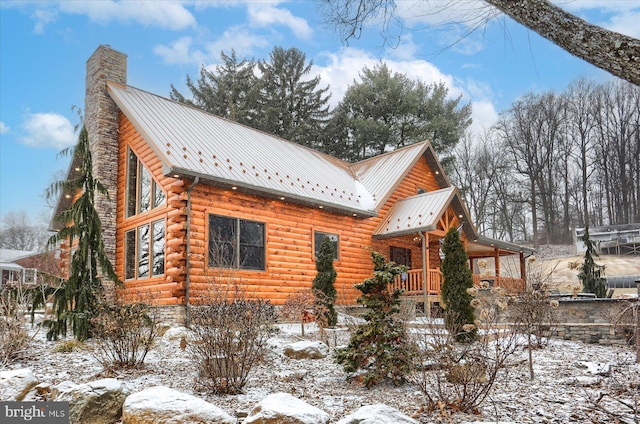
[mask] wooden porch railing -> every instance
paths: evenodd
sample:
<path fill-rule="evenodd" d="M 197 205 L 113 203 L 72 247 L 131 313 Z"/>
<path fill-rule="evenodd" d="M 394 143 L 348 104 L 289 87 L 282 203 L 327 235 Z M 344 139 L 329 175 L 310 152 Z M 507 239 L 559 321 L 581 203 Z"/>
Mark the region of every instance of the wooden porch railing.
<path fill-rule="evenodd" d="M 424 294 L 423 279 L 423 273 L 422 269 L 413 269 L 402 275 L 398 275 L 390 288 L 393 289 L 404 289 L 403 295 L 408 296 L 418 296 Z M 427 278 L 429 282 L 428 289 L 428 295 L 440 295 L 441 277 L 441 271 L 436 269 L 430 269 L 427 274 Z"/>
<path fill-rule="evenodd" d="M 391 285 L 390 289 L 404 289 L 403 295 L 408 296 L 419 296 L 424 294 L 423 283 L 423 274 L 422 269 L 413 269 L 402 275 L 398 275 Z M 482 281 L 487 281 L 490 287 L 503 287 L 508 293 L 513 294 L 524 291 L 524 284 L 523 279 L 499 276 L 485 276 L 478 274 L 473 274 L 473 281 L 475 286 L 482 287 Z M 442 274 L 440 270 L 436 269 L 430 269 L 427 273 L 428 283 L 428 295 L 440 295 L 442 279 Z"/>

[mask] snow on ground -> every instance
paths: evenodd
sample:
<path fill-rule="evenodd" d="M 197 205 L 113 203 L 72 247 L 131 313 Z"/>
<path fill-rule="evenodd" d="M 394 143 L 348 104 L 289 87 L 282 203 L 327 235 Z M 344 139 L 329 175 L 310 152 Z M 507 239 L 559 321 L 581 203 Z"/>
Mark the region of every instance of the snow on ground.
<path fill-rule="evenodd" d="M 257 367 L 251 376 L 243 394 L 231 396 L 217 396 L 197 392 L 194 382 L 195 372 L 187 351 L 180 349 L 180 339 L 160 338 L 147 358 L 145 368 L 137 371 L 105 372 L 90 353 L 92 341 L 87 342 L 81 350 L 69 353 L 54 353 L 55 342 L 46 342 L 41 330 L 36 336 L 36 345 L 29 357 L 13 363 L 7 368 L 16 369 L 29 366 L 40 381 L 56 384 L 69 380 L 79 384 L 105 377 L 114 377 L 124 380 L 130 392 L 137 392 L 151 386 L 162 385 L 187 393 L 196 395 L 216 405 L 233 416 L 238 412 L 247 412 L 270 393 L 287 392 L 329 413 L 333 423 L 364 405 L 382 403 L 395 407 L 423 423 L 507 422 L 528 423 L 554 423 L 577 422 L 598 423 L 615 422 L 614 414 L 627 414 L 631 411 L 625 404 L 632 405 L 640 403 L 640 367 L 635 364 L 635 354 L 631 346 L 612 347 L 557 340 L 551 340 L 547 349 L 534 351 L 535 380 L 530 381 L 525 349 L 520 348 L 512 363 L 480 409 L 481 415 L 454 414 L 449 420 L 434 413 L 421 412 L 422 396 L 415 386 L 408 384 L 398 387 L 383 384 L 367 390 L 356 382 L 347 381 L 345 373 L 334 361 L 331 354 L 326 359 L 296 360 L 285 357 L 282 353 L 287 344 L 301 340 L 299 325 L 279 325 L 280 331 L 270 342 L 271 347 L 265 363 Z M 346 328 L 331 331 L 329 338 L 331 346 L 347 343 L 349 335 Z M 319 334 L 313 325 L 306 324 L 307 338 L 317 339 Z M 636 415 L 635 422 L 640 422 L 640 417 Z"/>

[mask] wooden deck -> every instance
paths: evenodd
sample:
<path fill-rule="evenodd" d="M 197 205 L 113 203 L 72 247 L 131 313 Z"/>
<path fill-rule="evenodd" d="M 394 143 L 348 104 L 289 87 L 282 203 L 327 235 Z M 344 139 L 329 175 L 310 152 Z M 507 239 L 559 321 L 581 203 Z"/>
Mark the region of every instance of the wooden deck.
<path fill-rule="evenodd" d="M 404 289 L 403 296 L 424 296 L 423 275 L 423 269 L 413 269 L 402 275 L 397 276 L 390 289 Z M 483 282 L 491 287 L 503 287 L 508 293 L 513 294 L 524 291 L 524 280 L 517 278 L 499 276 L 485 276 L 478 274 L 473 274 L 474 286 L 481 287 Z M 427 294 L 430 296 L 439 296 L 441 292 L 442 274 L 439 269 L 429 269 L 427 273 L 428 286 L 427 287 Z"/>

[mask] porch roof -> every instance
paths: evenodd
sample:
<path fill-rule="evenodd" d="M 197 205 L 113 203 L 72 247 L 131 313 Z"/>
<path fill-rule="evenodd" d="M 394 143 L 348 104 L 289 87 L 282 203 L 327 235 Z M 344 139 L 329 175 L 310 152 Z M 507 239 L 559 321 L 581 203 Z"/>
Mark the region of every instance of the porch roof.
<path fill-rule="evenodd" d="M 449 206 L 452 206 L 459 220 L 463 225 L 463 230 L 468 239 L 473 240 L 477 239 L 478 235 L 467 210 L 456 187 L 449 187 L 435 191 L 421 194 L 400 200 L 394 204 L 386 216 L 373 233 L 374 238 L 381 239 L 394 237 L 421 232 L 427 232 L 436 230 L 439 221 Z"/>

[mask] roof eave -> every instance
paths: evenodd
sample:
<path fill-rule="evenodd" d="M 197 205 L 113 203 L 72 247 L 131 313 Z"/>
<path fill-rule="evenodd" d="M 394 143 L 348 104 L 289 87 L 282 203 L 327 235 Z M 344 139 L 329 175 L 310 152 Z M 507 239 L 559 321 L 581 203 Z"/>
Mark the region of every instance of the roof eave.
<path fill-rule="evenodd" d="M 500 240 L 493 239 L 479 234 L 474 243 L 481 244 L 492 247 L 513 252 L 514 254 L 519 253 L 523 253 L 526 255 L 531 255 L 535 253 L 536 249 L 526 247 L 513 243 Z"/>
<path fill-rule="evenodd" d="M 343 215 L 348 215 L 363 218 L 369 218 L 379 216 L 377 212 L 373 210 L 353 208 L 332 203 L 316 199 L 312 199 L 294 194 L 246 184 L 235 180 L 231 180 L 212 176 L 212 175 L 200 173 L 187 169 L 174 167 L 164 169 L 166 175 L 193 178 L 198 177 L 201 182 L 211 185 L 231 190 L 235 188 L 239 192 L 245 193 L 275 200 L 279 200 L 314 208 Z"/>

